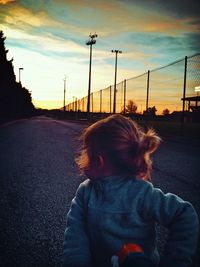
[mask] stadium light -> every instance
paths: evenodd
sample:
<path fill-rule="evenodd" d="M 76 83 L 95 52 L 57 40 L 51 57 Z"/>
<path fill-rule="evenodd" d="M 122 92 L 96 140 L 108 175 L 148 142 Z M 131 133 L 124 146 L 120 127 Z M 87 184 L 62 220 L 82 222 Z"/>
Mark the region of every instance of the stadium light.
<path fill-rule="evenodd" d="M 115 53 L 115 72 L 114 87 L 114 93 L 113 108 L 113 113 L 116 113 L 116 92 L 117 92 L 116 88 L 117 74 L 117 57 L 118 53 L 122 53 L 122 51 L 118 50 L 111 50 L 112 53 Z"/>

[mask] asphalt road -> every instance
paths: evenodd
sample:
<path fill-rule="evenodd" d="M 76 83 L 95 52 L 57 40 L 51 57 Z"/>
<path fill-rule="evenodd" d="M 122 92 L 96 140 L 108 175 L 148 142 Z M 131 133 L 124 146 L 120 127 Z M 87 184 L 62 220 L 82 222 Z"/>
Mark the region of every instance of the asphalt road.
<path fill-rule="evenodd" d="M 1 233 L 0 240 L 0 266 L 5 267 L 10 266 L 31 267 L 62 266 L 61 261 L 63 238 L 66 220 L 66 214 L 77 187 L 83 177 L 79 177 L 74 160 L 75 151 L 79 146 L 78 138 L 84 126 L 83 124 L 68 122 L 63 122 L 44 117 L 36 117 L 36 118 L 21 120 L 2 125 L 0 127 L 0 209 L 1 213 L 0 220 Z M 199 159 L 200 151 L 200 147 L 187 145 L 181 143 L 164 141 L 154 156 L 154 168 L 152 176 L 153 183 L 165 192 L 171 192 L 176 194 L 192 203 L 200 216 L 200 179 L 199 181 L 200 165 Z M 165 229 L 159 228 L 161 252 L 166 234 Z"/>

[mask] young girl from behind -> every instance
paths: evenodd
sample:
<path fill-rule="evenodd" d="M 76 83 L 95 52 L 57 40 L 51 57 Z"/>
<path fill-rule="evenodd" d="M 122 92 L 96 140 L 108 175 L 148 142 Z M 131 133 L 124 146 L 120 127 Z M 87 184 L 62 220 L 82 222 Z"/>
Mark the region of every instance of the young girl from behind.
<path fill-rule="evenodd" d="M 67 226 L 65 231 L 64 250 L 64 266 L 69 267 L 111 267 L 111 259 L 125 244 L 130 243 L 138 244 L 154 266 L 167 267 L 189 267 L 195 252 L 198 238 L 198 217 L 192 205 L 171 193 L 164 194 L 160 189 L 154 188 L 150 180 L 150 175 L 152 164 L 150 156 L 159 146 L 160 138 L 151 130 L 144 132 L 131 120 L 121 115 L 113 115 L 90 126 L 83 132 L 83 148 L 78 161 L 79 166 L 84 172 L 88 179 L 81 183 L 72 202 L 67 218 Z M 160 259 L 157 249 L 155 223 L 159 223 L 169 229 L 169 235 L 164 253 Z"/>

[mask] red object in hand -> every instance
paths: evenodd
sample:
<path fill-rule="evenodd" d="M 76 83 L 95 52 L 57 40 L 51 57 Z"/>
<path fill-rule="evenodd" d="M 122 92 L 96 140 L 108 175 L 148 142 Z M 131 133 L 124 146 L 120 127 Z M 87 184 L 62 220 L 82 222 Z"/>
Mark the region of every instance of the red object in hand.
<path fill-rule="evenodd" d="M 134 253 L 142 253 L 144 252 L 140 246 L 138 244 L 128 243 L 129 244 L 124 244 L 123 246 L 117 254 L 117 255 L 119 258 L 119 264 L 122 264 L 125 259 L 128 255 L 128 254 L 136 252 Z"/>

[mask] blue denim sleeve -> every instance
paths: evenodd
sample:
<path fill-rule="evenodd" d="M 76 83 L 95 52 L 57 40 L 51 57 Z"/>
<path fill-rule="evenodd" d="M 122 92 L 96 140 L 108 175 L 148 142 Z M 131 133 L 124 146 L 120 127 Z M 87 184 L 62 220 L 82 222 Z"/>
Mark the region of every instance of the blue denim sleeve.
<path fill-rule="evenodd" d="M 64 248 L 63 267 L 91 267 L 91 259 L 90 244 L 86 228 L 86 212 L 85 208 L 84 199 L 85 187 L 83 183 L 79 187 L 73 200 L 72 199 L 71 207 L 67 215 L 67 223 L 64 235 Z"/>
<path fill-rule="evenodd" d="M 197 214 L 195 210 L 192 205 L 188 202 L 184 201 L 176 195 L 170 193 L 164 194 L 161 190 L 154 188 L 150 184 L 145 194 L 145 199 L 143 209 L 143 214 L 146 220 L 154 220 L 168 228 L 169 232 L 168 240 L 166 246 L 164 254 L 160 262 L 160 267 L 188 267 L 192 263 L 192 259 L 195 253 L 198 240 L 199 226 L 199 222 Z"/>

